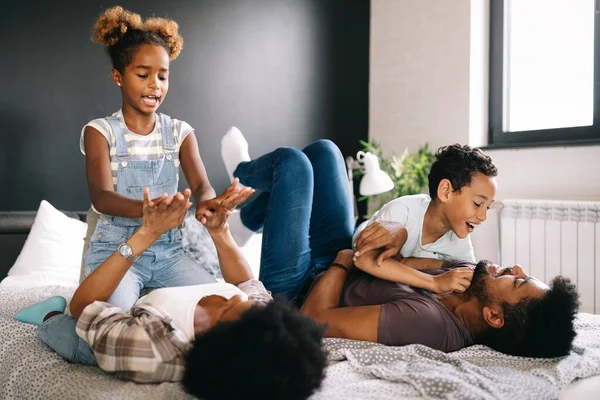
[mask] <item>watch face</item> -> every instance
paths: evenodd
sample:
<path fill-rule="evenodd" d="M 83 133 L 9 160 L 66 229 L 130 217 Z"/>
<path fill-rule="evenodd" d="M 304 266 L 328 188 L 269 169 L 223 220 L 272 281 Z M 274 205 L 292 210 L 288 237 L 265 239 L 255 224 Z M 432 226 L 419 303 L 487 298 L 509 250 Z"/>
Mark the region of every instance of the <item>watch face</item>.
<path fill-rule="evenodd" d="M 123 243 L 119 248 L 119 252 L 121 256 L 126 258 L 132 255 L 133 252 L 132 251 L 131 246 L 126 243 Z"/>

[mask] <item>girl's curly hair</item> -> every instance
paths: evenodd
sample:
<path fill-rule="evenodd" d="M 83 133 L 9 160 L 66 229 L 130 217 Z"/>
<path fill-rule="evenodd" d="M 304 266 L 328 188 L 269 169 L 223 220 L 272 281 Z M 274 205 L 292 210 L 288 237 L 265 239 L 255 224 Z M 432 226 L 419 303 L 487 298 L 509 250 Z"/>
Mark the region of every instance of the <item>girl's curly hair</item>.
<path fill-rule="evenodd" d="M 170 60 L 176 59 L 182 50 L 184 40 L 178 31 L 178 24 L 173 20 L 162 18 L 150 18 L 143 22 L 141 16 L 117 6 L 104 11 L 98 18 L 93 28 L 92 40 L 106 47 L 108 51 L 115 69 L 123 73 L 126 66 L 130 63 L 137 48 L 144 44 L 155 44 L 163 47 L 169 55 Z"/>

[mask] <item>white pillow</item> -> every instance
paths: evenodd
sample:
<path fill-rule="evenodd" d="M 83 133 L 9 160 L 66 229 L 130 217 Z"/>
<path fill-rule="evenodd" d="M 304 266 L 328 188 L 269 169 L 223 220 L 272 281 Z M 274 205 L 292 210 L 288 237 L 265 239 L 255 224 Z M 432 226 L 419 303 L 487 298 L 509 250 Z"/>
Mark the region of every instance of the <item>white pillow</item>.
<path fill-rule="evenodd" d="M 71 218 L 56 209 L 47 201 L 42 200 L 32 227 L 25 243 L 15 263 L 9 271 L 7 277 L 0 282 L 0 286 L 27 287 L 34 287 L 50 285 L 71 286 L 78 286 L 84 240 L 86 234 L 87 226 L 84 222 Z"/>

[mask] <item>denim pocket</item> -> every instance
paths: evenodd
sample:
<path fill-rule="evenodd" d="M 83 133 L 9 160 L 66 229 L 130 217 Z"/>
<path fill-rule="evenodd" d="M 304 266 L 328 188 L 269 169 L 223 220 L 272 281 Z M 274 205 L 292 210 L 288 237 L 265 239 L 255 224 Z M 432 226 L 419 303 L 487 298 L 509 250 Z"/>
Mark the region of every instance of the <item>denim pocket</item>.
<path fill-rule="evenodd" d="M 158 197 L 165 193 L 169 195 L 174 195 L 177 189 L 176 187 L 177 183 L 172 179 L 167 179 L 165 182 L 151 186 L 128 186 L 126 189 L 127 191 L 128 197 L 139 200 L 143 200 L 143 196 L 144 188 L 148 187 L 149 191 L 149 196 L 151 200 Z"/>
<path fill-rule="evenodd" d="M 120 244 L 124 242 L 128 239 L 128 230 L 118 226 L 112 225 L 103 221 L 99 221 L 97 225 L 96 229 L 94 233 L 90 239 L 90 245 L 118 246 Z"/>

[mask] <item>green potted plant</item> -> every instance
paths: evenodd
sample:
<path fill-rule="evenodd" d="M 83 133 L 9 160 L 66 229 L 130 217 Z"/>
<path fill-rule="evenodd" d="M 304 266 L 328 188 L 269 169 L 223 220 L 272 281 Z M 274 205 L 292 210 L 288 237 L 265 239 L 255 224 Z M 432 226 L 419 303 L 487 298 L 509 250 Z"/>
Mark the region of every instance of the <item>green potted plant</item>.
<path fill-rule="evenodd" d="M 357 201 L 364 201 L 368 199 L 368 205 L 367 214 L 363 218 L 370 218 L 374 212 L 386 203 L 401 196 L 424 193 L 428 186 L 428 176 L 434 156 L 426 144 L 413 153 L 410 153 L 406 148 L 400 156 L 394 153 L 388 157 L 383 157 L 383 151 L 379 143 L 372 139 L 370 142 L 363 141 L 359 141 L 363 148 L 363 151 L 373 153 L 378 157 L 381 169 L 388 174 L 394 183 L 394 188 L 389 192 L 377 195 L 359 197 Z M 354 179 L 360 179 L 365 172 L 359 169 L 354 171 Z"/>

